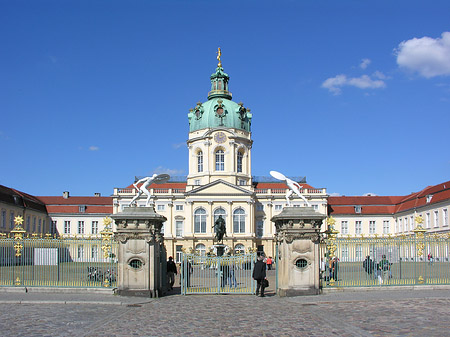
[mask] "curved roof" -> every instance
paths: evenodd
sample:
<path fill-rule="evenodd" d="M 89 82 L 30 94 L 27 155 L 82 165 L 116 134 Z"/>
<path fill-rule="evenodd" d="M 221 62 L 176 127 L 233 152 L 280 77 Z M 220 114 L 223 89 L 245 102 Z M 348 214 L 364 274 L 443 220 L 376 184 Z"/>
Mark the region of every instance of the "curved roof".
<path fill-rule="evenodd" d="M 195 108 L 191 109 L 188 115 L 189 123 L 191 132 L 207 128 L 219 128 L 221 127 L 239 129 L 250 132 L 252 114 L 250 113 L 250 109 L 245 108 L 243 103 L 237 103 L 231 100 L 232 95 L 228 90 L 228 84 L 229 76 L 224 72 L 222 67 L 217 67 L 216 72 L 211 75 L 211 90 L 208 94 L 208 99 L 205 103 L 198 102 Z"/>

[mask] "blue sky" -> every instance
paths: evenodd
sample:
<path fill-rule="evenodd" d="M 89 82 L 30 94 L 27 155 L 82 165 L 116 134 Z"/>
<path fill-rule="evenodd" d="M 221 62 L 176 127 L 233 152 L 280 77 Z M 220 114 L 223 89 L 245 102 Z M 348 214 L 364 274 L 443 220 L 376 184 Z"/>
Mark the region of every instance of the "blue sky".
<path fill-rule="evenodd" d="M 127 186 L 138 176 L 159 172 L 181 175 L 188 174 L 188 123 L 187 114 L 197 101 L 205 102 L 210 86 L 209 75 L 215 71 L 217 47 L 221 47 L 223 67 L 230 76 L 230 89 L 236 102 L 242 101 L 253 112 L 252 133 L 252 174 L 267 177 L 272 169 L 290 176 L 306 176 L 309 184 L 343 195 L 374 193 L 380 195 L 403 195 L 450 179 L 449 113 L 450 109 L 450 1 L 264 1 L 175 1 L 6 1 L 0 0 L 0 183 L 35 195 L 59 195 L 67 189 L 73 195 L 112 194 L 114 188 Z"/>

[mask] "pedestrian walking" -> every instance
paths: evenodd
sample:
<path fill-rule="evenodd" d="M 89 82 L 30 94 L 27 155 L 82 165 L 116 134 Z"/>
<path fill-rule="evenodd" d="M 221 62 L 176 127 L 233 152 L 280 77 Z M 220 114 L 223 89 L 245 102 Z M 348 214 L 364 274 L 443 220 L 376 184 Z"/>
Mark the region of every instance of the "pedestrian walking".
<path fill-rule="evenodd" d="M 166 269 L 167 275 L 168 285 L 169 290 L 173 290 L 173 286 L 175 281 L 175 276 L 177 273 L 177 268 L 172 256 L 170 256 L 168 262 L 167 260 L 167 265 Z"/>
<path fill-rule="evenodd" d="M 261 297 L 265 297 L 264 292 L 265 288 L 265 284 L 263 282 L 266 278 L 266 265 L 264 262 L 264 255 L 259 252 L 257 252 L 257 260 L 254 266 L 252 278 L 257 282 L 256 292 L 256 296 L 260 296 L 259 295 L 261 291 Z"/>
<path fill-rule="evenodd" d="M 272 270 L 272 265 L 273 261 L 271 256 L 269 256 L 266 261 L 267 268 L 268 270 Z"/>

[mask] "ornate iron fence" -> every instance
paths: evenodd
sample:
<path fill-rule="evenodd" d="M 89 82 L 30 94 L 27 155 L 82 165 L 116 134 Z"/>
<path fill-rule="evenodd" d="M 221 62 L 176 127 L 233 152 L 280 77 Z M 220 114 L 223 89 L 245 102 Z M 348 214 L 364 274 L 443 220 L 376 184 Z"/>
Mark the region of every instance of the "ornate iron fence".
<path fill-rule="evenodd" d="M 322 282 L 323 287 L 346 287 L 379 286 L 428 285 L 450 284 L 450 233 L 427 235 L 425 230 L 419 225 L 413 235 L 364 237 L 363 235 L 356 237 L 337 237 L 338 232 L 331 227 L 328 231 L 325 245 L 321 245 L 323 259 L 321 262 Z"/>
<path fill-rule="evenodd" d="M 240 294 L 254 294 L 256 289 L 255 282 L 252 278 L 253 266 L 256 258 L 256 254 L 251 254 L 219 257 L 215 256 L 204 256 L 193 254 L 183 254 L 181 264 L 181 293 L 185 295 L 190 294 L 223 294 L 227 293 Z"/>
<path fill-rule="evenodd" d="M 101 237 L 69 237 L 55 238 L 50 235 L 39 236 L 35 235 L 27 236 L 21 225 L 21 219 L 17 216 L 15 228 L 9 236 L 5 235 L 0 237 L 0 286 L 52 287 L 115 287 L 117 282 L 116 272 L 117 268 L 117 244 L 112 239 L 112 233 L 109 220 L 105 219 L 105 230 L 101 232 Z"/>

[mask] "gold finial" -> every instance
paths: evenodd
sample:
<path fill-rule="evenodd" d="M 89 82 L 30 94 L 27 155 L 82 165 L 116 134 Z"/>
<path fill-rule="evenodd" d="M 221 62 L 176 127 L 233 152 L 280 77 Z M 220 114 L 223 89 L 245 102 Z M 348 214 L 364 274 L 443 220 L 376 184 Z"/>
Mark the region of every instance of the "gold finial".
<path fill-rule="evenodd" d="M 221 50 L 221 49 L 219 46 L 217 53 L 217 60 L 219 61 L 218 63 L 218 67 L 222 67 L 221 58 L 221 53 L 222 55 Z"/>

